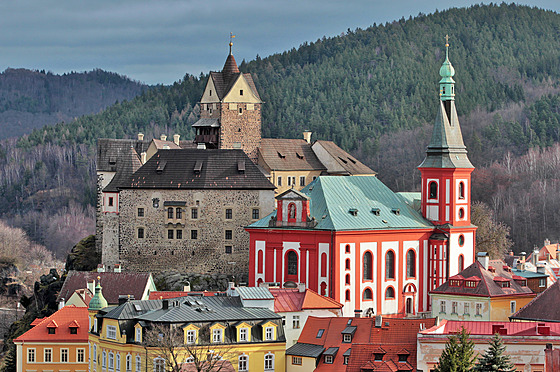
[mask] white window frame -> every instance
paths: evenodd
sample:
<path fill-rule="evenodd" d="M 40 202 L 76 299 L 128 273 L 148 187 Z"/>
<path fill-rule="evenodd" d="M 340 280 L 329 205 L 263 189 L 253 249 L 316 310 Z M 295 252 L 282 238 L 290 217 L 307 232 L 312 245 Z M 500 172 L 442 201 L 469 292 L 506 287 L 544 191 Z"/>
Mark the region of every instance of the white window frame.
<path fill-rule="evenodd" d="M 298 315 L 293 315 L 292 318 L 292 328 L 295 329 L 299 329 L 300 327 L 300 316 Z"/>
<path fill-rule="evenodd" d="M 326 355 L 324 361 L 325 364 L 333 364 L 334 360 L 333 356 L 331 355 Z"/>
<path fill-rule="evenodd" d="M 45 363 L 52 363 L 53 359 L 52 358 L 52 348 L 45 348 L 44 351 L 43 355 L 44 357 L 43 359 Z M 47 357 L 48 355 L 48 359 Z"/>
<path fill-rule="evenodd" d="M 34 348 L 31 348 L 27 349 L 27 362 L 30 363 L 35 363 L 36 361 L 36 349 Z"/>
<path fill-rule="evenodd" d="M 153 359 L 153 372 L 165 372 L 165 359 L 158 357 Z"/>
<path fill-rule="evenodd" d="M 98 331 L 98 322 L 97 318 L 94 318 L 94 325 L 93 332 L 97 333 Z"/>
<path fill-rule="evenodd" d="M 103 350 L 102 355 L 102 368 L 105 369 L 106 369 L 107 365 L 107 354 L 105 350 Z"/>
<path fill-rule="evenodd" d="M 93 363 L 96 364 L 97 362 L 97 346 L 95 343 L 93 346 Z"/>
<path fill-rule="evenodd" d="M 347 333 L 346 332 L 343 336 L 343 342 L 348 343 L 350 343 L 352 340 L 352 335 Z"/>
<path fill-rule="evenodd" d="M 265 327 L 265 341 L 273 341 L 274 339 L 274 327 Z"/>
<path fill-rule="evenodd" d="M 136 355 L 135 360 L 135 372 L 141 372 L 141 359 L 140 355 Z"/>
<path fill-rule="evenodd" d="M 464 305 L 464 315 L 470 315 L 470 304 L 467 302 L 465 302 Z"/>
<path fill-rule="evenodd" d="M 79 363 L 84 363 L 85 361 L 85 349 L 81 348 L 77 348 L 79 349 L 76 349 L 76 362 Z"/>
<path fill-rule="evenodd" d="M 511 313 L 515 313 L 516 309 L 516 301 L 510 301 L 510 311 Z"/>
<path fill-rule="evenodd" d="M 452 301 L 451 308 L 451 314 L 458 314 L 458 310 L 457 309 L 458 305 L 457 301 Z"/>
<path fill-rule="evenodd" d="M 117 336 L 117 327 L 113 325 L 107 325 L 106 328 L 106 338 L 109 339 L 116 340 Z"/>
<path fill-rule="evenodd" d="M 61 348 L 60 351 L 60 362 L 63 363 L 68 363 L 69 361 L 69 349 L 67 348 Z"/>
<path fill-rule="evenodd" d="M 127 354 L 126 357 L 126 366 L 125 364 L 126 370 L 127 372 L 131 372 L 132 370 L 132 358 L 131 354 Z"/>
<path fill-rule="evenodd" d="M 196 330 L 187 330 L 186 336 L 186 340 L 187 344 L 195 344 L 196 342 L 197 335 L 196 334 Z"/>
<path fill-rule="evenodd" d="M 238 371 L 240 372 L 244 372 L 249 371 L 249 367 L 248 369 L 249 363 L 249 359 L 248 355 L 244 354 L 241 354 L 238 358 Z"/>
<path fill-rule="evenodd" d="M 475 315 L 482 316 L 482 304 L 480 303 L 476 303 L 475 306 Z"/>
<path fill-rule="evenodd" d="M 142 342 L 142 328 L 138 327 L 135 331 L 135 342 Z"/>
<path fill-rule="evenodd" d="M 246 342 L 248 341 L 249 329 L 245 327 L 241 328 L 240 327 L 239 334 L 239 342 Z"/>
<path fill-rule="evenodd" d="M 440 313 L 446 313 L 446 301 L 444 300 L 440 300 Z"/>
<path fill-rule="evenodd" d="M 120 353 L 116 353 L 115 364 L 115 369 L 116 371 L 120 371 L 121 360 Z"/>
<path fill-rule="evenodd" d="M 274 361 L 275 357 L 273 353 L 269 352 L 264 357 L 264 371 L 274 371 Z"/>
<path fill-rule="evenodd" d="M 115 364 L 115 356 L 113 352 L 109 352 L 108 355 L 108 369 L 110 370 L 114 370 Z"/>
<path fill-rule="evenodd" d="M 547 283 L 547 279 L 545 278 L 540 278 L 539 281 L 539 287 L 541 288 L 546 287 Z"/>
<path fill-rule="evenodd" d="M 212 342 L 215 343 L 222 343 L 223 341 L 222 342 L 223 329 L 219 328 L 216 328 L 212 330 Z"/>

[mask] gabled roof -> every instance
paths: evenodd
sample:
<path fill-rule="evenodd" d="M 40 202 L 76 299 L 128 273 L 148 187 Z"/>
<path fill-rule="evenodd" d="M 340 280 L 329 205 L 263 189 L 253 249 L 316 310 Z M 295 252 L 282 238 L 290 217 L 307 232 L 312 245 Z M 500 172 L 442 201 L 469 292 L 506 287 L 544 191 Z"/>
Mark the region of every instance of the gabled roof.
<path fill-rule="evenodd" d="M 157 139 L 153 139 L 152 142 L 153 142 L 156 149 L 180 149 L 181 147 L 176 144 L 172 141 Z"/>
<path fill-rule="evenodd" d="M 474 288 L 465 286 L 463 281 L 459 287 L 451 286 L 449 280 L 429 293 L 433 294 L 461 295 L 470 296 L 493 297 L 519 295 L 530 295 L 534 294 L 527 286 L 523 287 L 512 278 L 512 274 L 503 269 L 503 262 L 495 267 L 495 274 L 486 269 L 477 261 L 476 261 L 458 274 L 470 281 L 472 276 L 481 279 L 479 283 Z M 510 281 L 510 287 L 503 288 L 496 283 L 504 281 Z"/>
<path fill-rule="evenodd" d="M 129 179 L 135 171 L 136 172 L 142 165 L 142 164 L 137 154 L 131 146 L 128 151 L 124 151 L 121 155 L 117 160 L 117 166 L 115 175 L 107 186 L 102 190 L 105 192 L 118 192 L 118 185 L 119 185 Z"/>
<path fill-rule="evenodd" d="M 560 322 L 560 306 L 558 306 L 558 299 L 560 299 L 560 282 L 556 281 L 526 305 L 520 309 L 510 317 L 510 319 L 555 322 Z"/>
<path fill-rule="evenodd" d="M 87 327 L 80 327 L 79 324 L 88 325 L 88 310 L 84 307 L 76 307 L 71 305 L 64 307 L 48 317 L 41 320 L 32 328 L 22 335 L 13 340 L 15 343 L 22 342 L 80 342 L 87 344 L 88 338 L 88 331 Z M 55 333 L 50 335 L 47 328 L 56 328 Z M 71 334 L 69 328 L 77 328 L 77 334 Z"/>
<path fill-rule="evenodd" d="M 268 288 L 274 297 L 275 301 L 274 309 L 276 313 L 291 312 L 298 312 L 303 310 L 320 309 L 340 309 L 343 305 L 328 297 L 322 296 L 314 291 L 307 289 L 303 292 L 301 292 L 297 289 L 279 288 Z"/>
<path fill-rule="evenodd" d="M 220 101 L 227 95 L 237 80 L 242 75 L 245 79 L 256 97 L 260 100 L 256 87 L 250 73 L 241 73 L 238 68 L 237 64 L 233 55 L 229 54 L 225 62 L 223 69 L 219 72 L 210 72 L 210 77 L 212 80 L 218 97 Z"/>
<path fill-rule="evenodd" d="M 377 173 L 371 169 L 334 143 L 333 141 L 318 140 L 313 144 L 312 148 L 322 162 L 327 168 L 327 173 L 332 174 L 346 173 L 349 175 L 376 175 Z M 326 153 L 330 156 L 331 160 L 323 159 L 322 158 L 317 149 L 318 145 L 322 147 Z"/>
<path fill-rule="evenodd" d="M 271 300 L 275 298 L 268 289 L 263 287 L 244 287 L 240 286 L 235 288 L 239 295 L 241 299 L 246 300 Z"/>
<path fill-rule="evenodd" d="M 140 189 L 271 189 L 275 188 L 258 169 L 242 150 L 208 149 L 204 150 L 192 149 L 172 149 L 163 151 L 159 151 L 153 156 L 126 181 L 120 184 L 118 188 L 125 189 L 135 188 Z M 238 168 L 239 162 L 244 162 L 245 170 L 241 172 Z"/>
<path fill-rule="evenodd" d="M 263 138 L 259 150 L 259 157 L 265 164 L 265 168 L 275 171 L 286 171 L 307 170 L 326 171 L 327 169 L 319 160 L 313 151 L 311 145 L 302 139 L 283 139 Z"/>
<path fill-rule="evenodd" d="M 137 299 L 141 299 L 145 291 L 151 280 L 151 273 L 121 272 L 84 272 L 71 270 L 68 274 L 61 289 L 57 298 L 58 303 L 62 298 L 67 299 L 77 290 L 87 288 L 87 283 L 94 280 L 99 276 L 101 282 L 103 295 L 109 304 L 117 304 L 119 295 L 131 295 Z"/>
<path fill-rule="evenodd" d="M 150 141 L 144 140 L 140 141 L 135 139 L 117 139 L 99 138 L 97 144 L 97 157 L 96 166 L 98 171 L 103 171 L 112 172 L 116 171 L 116 162 L 123 154 L 128 153 L 129 149 L 132 147 L 137 154 L 147 151 Z"/>
<path fill-rule="evenodd" d="M 395 193 L 386 186 L 375 176 L 346 177 L 334 176 L 321 176 L 304 188 L 302 192 L 310 197 L 310 217 L 315 218 L 317 225 L 311 229 L 336 231 L 367 230 L 418 229 L 432 229 L 434 225 L 408 204 L 406 199 Z M 272 214 L 252 224 L 248 228 L 269 228 L 269 221 L 277 212 L 273 212 Z M 355 209 L 358 213 L 350 213 L 350 209 Z"/>

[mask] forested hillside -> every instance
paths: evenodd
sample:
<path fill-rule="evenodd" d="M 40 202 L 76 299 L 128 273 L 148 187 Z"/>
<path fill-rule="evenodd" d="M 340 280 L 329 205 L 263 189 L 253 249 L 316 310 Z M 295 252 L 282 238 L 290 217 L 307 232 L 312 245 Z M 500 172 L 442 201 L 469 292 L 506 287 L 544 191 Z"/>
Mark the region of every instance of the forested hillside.
<path fill-rule="evenodd" d="M 542 192 L 520 197 L 527 189 L 527 182 L 546 182 L 546 192 L 558 192 L 556 172 L 523 172 L 516 164 L 522 164 L 524 157 L 539 153 L 546 157 L 550 150 L 545 148 L 559 141 L 560 133 L 560 14 L 522 6 L 503 4 L 454 9 L 362 29 L 350 30 L 339 36 L 320 40 L 280 54 L 241 63 L 240 70 L 252 73 L 263 101 L 263 135 L 273 137 L 299 137 L 304 129 L 312 129 L 315 138 L 333 140 L 379 172 L 379 177 L 396 191 L 418 189 L 419 173 L 414 169 L 422 161 L 436 112 L 439 70 L 444 58 L 444 35 L 450 35 L 450 58 L 456 70 L 456 100 L 470 157 L 476 168 L 472 195 L 490 204 L 498 218 L 510 224 L 516 250 L 528 250 L 547 237 L 555 242 L 560 236 L 560 230 L 555 222 L 560 212 L 550 211 L 555 216 L 538 222 L 541 226 L 533 228 L 531 219 L 517 220 L 523 202 L 533 215 L 545 212 L 534 209 L 544 201 Z M 192 138 L 191 124 L 198 116 L 197 103 L 207 76 L 188 76 L 171 86 L 152 89 L 129 101 L 119 103 L 98 114 L 36 130 L 20 139 L 15 147 L 5 142 L 0 145 L 0 211 L 17 226 L 22 226 L 42 244 L 45 239 L 32 234 L 39 221 L 57 213 L 66 216 L 61 207 L 89 210 L 94 200 L 94 144 L 98 137 L 134 137 L 139 130 L 148 136 L 179 133 L 183 138 Z M 509 178 L 491 189 L 482 181 L 485 177 L 495 182 L 492 168 L 503 166 L 510 170 Z"/>
<path fill-rule="evenodd" d="M 80 73 L 76 72 L 60 75 L 53 74 L 49 72 L 9 68 L 0 74 L 0 139 L 19 136 L 30 133 L 34 129 L 64 121 L 67 122 L 85 114 L 97 113 L 116 102 L 131 99 L 146 90 L 146 86 L 115 73 L 107 72 L 98 69 L 93 71 Z"/>

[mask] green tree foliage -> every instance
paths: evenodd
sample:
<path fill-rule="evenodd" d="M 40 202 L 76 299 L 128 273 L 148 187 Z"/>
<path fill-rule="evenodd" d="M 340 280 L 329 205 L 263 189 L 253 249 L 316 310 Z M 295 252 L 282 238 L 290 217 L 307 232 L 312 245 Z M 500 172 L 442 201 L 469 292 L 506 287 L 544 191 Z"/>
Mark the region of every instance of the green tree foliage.
<path fill-rule="evenodd" d="M 474 352 L 474 343 L 470 340 L 468 330 L 467 332 L 463 327 L 458 334 L 449 336 L 446 346 L 439 359 L 437 365 L 434 370 L 436 372 L 470 372 L 474 364 L 475 357 Z"/>
<path fill-rule="evenodd" d="M 506 348 L 499 334 L 495 334 L 489 343 L 489 346 L 483 355 L 478 358 L 475 368 L 472 370 L 475 372 L 512 372 L 516 371 L 515 367 L 510 361 L 509 355 L 505 354 Z"/>
<path fill-rule="evenodd" d="M 492 210 L 485 204 L 481 202 L 474 202 L 471 206 L 471 222 L 478 227 L 476 234 L 476 248 L 478 252 L 488 252 L 490 259 L 501 259 L 504 255 L 511 247 L 513 243 L 509 238 L 509 234 L 510 228 L 502 222 L 497 221 Z"/>

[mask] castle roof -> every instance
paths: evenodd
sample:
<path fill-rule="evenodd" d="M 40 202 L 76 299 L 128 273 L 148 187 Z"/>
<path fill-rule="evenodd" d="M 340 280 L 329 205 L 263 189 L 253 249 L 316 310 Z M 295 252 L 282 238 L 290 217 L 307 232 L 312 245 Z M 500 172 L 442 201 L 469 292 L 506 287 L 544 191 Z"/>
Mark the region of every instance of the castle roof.
<path fill-rule="evenodd" d="M 231 53 L 227 58 L 222 71 L 218 72 L 210 72 L 210 77 L 212 80 L 218 97 L 221 102 L 228 94 L 235 83 L 241 76 L 243 76 L 254 94 L 260 101 L 260 97 L 250 73 L 241 73 L 238 68 L 235 59 Z"/>
<path fill-rule="evenodd" d="M 109 192 L 117 192 L 118 185 L 130 178 L 130 176 L 140 168 L 142 164 L 136 152 L 133 147 L 129 147 L 128 151 L 124 151 L 118 159 L 117 157 L 117 166 L 115 175 L 107 186 L 102 191 Z"/>
<path fill-rule="evenodd" d="M 127 180 L 119 184 L 119 189 L 272 189 L 276 188 L 266 178 L 242 150 L 207 149 L 203 150 L 193 149 L 170 149 L 163 151 L 159 151 L 153 156 Z"/>
<path fill-rule="evenodd" d="M 375 176 L 346 177 L 334 176 L 321 176 L 300 191 L 310 197 L 310 216 L 316 220 L 318 224 L 312 229 L 319 230 L 383 230 L 406 229 L 433 229 L 433 224 L 425 218 L 409 204 L 409 200 L 392 191 Z M 252 224 L 248 228 L 269 228 L 269 221 L 277 212 L 273 212 L 272 214 Z"/>
<path fill-rule="evenodd" d="M 86 307 L 78 307 L 70 305 L 62 308 L 50 316 L 33 322 L 35 326 L 22 335 L 13 340 L 15 343 L 22 342 L 45 342 L 49 343 L 54 342 L 82 342 L 87 343 L 88 339 L 88 311 Z M 55 328 L 55 332 L 49 334 L 48 328 Z M 70 328 L 75 328 L 77 332 L 72 334 Z"/>
<path fill-rule="evenodd" d="M 147 151 L 150 141 L 144 140 L 141 141 L 136 139 L 117 139 L 99 138 L 97 145 L 97 170 L 102 171 L 113 172 L 117 171 L 117 160 L 121 158 L 124 154 L 128 154 L 130 148 L 132 147 L 137 155 Z"/>

